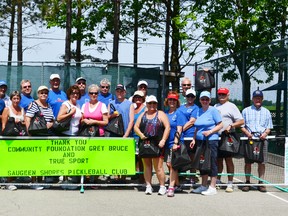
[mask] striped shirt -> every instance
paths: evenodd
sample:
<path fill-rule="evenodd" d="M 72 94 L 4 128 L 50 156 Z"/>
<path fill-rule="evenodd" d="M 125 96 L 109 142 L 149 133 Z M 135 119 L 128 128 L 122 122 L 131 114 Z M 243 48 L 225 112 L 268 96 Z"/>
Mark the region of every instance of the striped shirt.
<path fill-rule="evenodd" d="M 251 133 L 257 133 L 262 134 L 268 127 L 268 129 L 272 129 L 273 127 L 272 119 L 270 111 L 266 108 L 261 106 L 258 110 L 254 105 L 253 105 L 246 108 L 242 111 L 242 113 L 245 123 L 245 128 Z"/>
<path fill-rule="evenodd" d="M 53 112 L 51 107 L 49 105 L 47 108 L 41 107 L 43 106 L 36 105 L 36 102 L 32 102 L 32 106 L 27 110 L 26 115 L 28 117 L 32 117 L 30 118 L 34 117 L 35 113 L 37 113 L 39 111 L 38 106 L 39 106 L 40 110 L 44 117 L 47 123 L 48 122 L 54 121 L 54 117 Z"/>

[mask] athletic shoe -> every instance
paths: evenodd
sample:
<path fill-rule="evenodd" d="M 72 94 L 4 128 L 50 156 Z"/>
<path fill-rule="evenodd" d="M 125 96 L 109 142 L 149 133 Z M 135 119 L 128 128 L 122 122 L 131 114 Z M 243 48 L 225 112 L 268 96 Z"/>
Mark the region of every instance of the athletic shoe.
<path fill-rule="evenodd" d="M 266 187 L 264 186 L 259 186 L 258 189 L 260 192 L 266 193 L 267 191 Z"/>
<path fill-rule="evenodd" d="M 234 190 L 234 186 L 232 184 L 228 184 L 226 190 L 225 191 L 229 193 L 233 192 Z"/>
<path fill-rule="evenodd" d="M 207 189 L 207 187 L 206 187 L 202 185 L 197 188 L 191 191 L 190 193 L 201 194 L 201 192 L 208 190 Z"/>
<path fill-rule="evenodd" d="M 183 186 L 181 185 L 176 186 L 174 187 L 174 191 L 175 193 L 179 193 L 183 192 Z"/>
<path fill-rule="evenodd" d="M 29 188 L 33 189 L 38 190 L 42 190 L 45 188 L 43 186 L 37 185 L 30 185 L 32 186 Z"/>
<path fill-rule="evenodd" d="M 167 193 L 167 197 L 174 197 L 174 188 L 170 188 L 169 186 Z"/>
<path fill-rule="evenodd" d="M 17 190 L 17 187 L 14 185 L 10 185 L 8 186 L 7 184 L 6 189 L 7 189 L 11 191 L 13 191 Z"/>
<path fill-rule="evenodd" d="M 208 195 L 206 196 L 211 195 L 216 195 L 217 193 L 217 189 L 210 186 L 209 186 L 208 190 L 204 191 L 201 192 L 202 195 Z"/>
<path fill-rule="evenodd" d="M 165 195 L 167 191 L 165 186 L 160 186 L 158 193 L 158 195 Z"/>
<path fill-rule="evenodd" d="M 145 194 L 148 195 L 152 195 L 153 191 L 153 189 L 151 185 L 147 185 L 146 187 Z"/>

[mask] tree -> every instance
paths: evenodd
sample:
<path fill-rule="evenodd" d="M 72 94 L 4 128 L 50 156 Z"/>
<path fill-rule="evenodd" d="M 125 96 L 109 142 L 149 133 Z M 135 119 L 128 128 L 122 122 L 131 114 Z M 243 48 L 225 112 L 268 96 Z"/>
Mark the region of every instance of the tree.
<path fill-rule="evenodd" d="M 206 2 L 202 2 L 198 6 L 204 16 L 203 23 L 203 29 L 204 33 L 203 38 L 204 42 L 211 46 L 206 50 L 206 60 L 217 54 L 225 55 L 230 54 L 229 58 L 220 58 L 218 67 L 221 72 L 228 71 L 222 74 L 223 81 L 228 80 L 235 81 L 240 75 L 243 85 L 243 104 L 245 107 L 250 105 L 250 98 L 251 78 L 259 83 L 268 82 L 273 79 L 273 72 L 275 72 L 275 67 L 271 70 L 271 66 L 275 60 L 272 55 L 272 51 L 270 46 L 262 46 L 261 49 L 255 49 L 263 44 L 267 44 L 278 38 L 279 35 L 276 28 L 279 24 L 278 18 L 270 13 L 272 2 L 276 11 L 284 1 L 280 3 L 276 0 L 263 0 L 259 1 L 241 0 L 233 0 L 229 1 L 219 0 L 211 0 Z M 262 81 L 262 77 L 256 77 L 255 72 L 262 66 L 267 75 L 267 79 Z M 234 64 L 238 68 L 239 74 L 236 69 L 230 67 Z"/>

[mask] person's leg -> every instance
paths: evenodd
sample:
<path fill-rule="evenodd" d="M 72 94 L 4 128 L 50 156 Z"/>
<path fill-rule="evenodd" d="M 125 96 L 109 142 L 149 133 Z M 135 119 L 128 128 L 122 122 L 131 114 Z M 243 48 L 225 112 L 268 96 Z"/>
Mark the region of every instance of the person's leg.
<path fill-rule="evenodd" d="M 158 158 L 153 158 L 153 163 L 156 174 L 159 182 L 160 186 L 165 186 L 165 174 L 163 166 L 164 159 L 160 157 Z"/>
<path fill-rule="evenodd" d="M 143 158 L 144 174 L 144 178 L 146 185 L 151 185 L 152 178 L 152 174 L 151 169 L 152 171 L 152 159 L 150 158 Z"/>
<path fill-rule="evenodd" d="M 231 157 L 226 157 L 225 159 L 227 171 L 228 175 L 229 173 L 228 178 L 228 184 L 225 191 L 228 192 L 233 192 L 233 183 L 234 171 L 234 167 L 233 158 Z"/>
<path fill-rule="evenodd" d="M 251 169 L 251 165 L 252 165 L 246 158 L 245 160 L 245 164 L 244 169 L 246 182 L 244 183 L 249 184 L 250 184 L 250 179 Z M 242 191 L 244 192 L 248 192 L 250 189 L 250 187 L 248 186 L 244 186 L 243 188 L 242 186 Z"/>

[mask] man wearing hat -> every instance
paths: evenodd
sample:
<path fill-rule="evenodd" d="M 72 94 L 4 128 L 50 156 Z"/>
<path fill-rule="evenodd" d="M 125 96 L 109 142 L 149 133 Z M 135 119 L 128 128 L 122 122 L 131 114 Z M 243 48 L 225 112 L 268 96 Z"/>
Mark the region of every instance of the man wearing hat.
<path fill-rule="evenodd" d="M 9 96 L 6 94 L 7 90 L 8 87 L 6 82 L 2 80 L 0 80 L 0 100 L 1 98 L 4 102 L 6 107 L 10 106 L 12 103 Z"/>
<path fill-rule="evenodd" d="M 65 92 L 61 90 L 60 89 L 60 78 L 59 74 L 51 74 L 50 79 L 50 88 L 48 96 L 47 101 L 51 107 L 52 108 L 54 117 L 57 118 L 60 108 L 62 104 L 66 99 L 67 101 L 67 96 Z"/>
<path fill-rule="evenodd" d="M 90 101 L 90 99 L 89 95 L 86 91 L 86 79 L 83 77 L 78 77 L 75 82 L 75 84 L 79 87 L 81 96 L 79 100 L 77 100 L 77 104 L 79 104 L 80 108 L 81 108 L 84 103 L 85 105 L 85 103 Z"/>
<path fill-rule="evenodd" d="M 240 127 L 244 124 L 244 120 L 237 106 L 229 101 L 229 89 L 227 88 L 219 88 L 217 92 L 219 103 L 215 104 L 216 110 L 217 108 L 220 112 L 222 119 L 223 124 L 223 128 L 219 131 L 219 135 L 220 134 L 225 131 L 226 132 L 231 132 L 229 131 L 236 129 L 234 128 Z M 223 159 L 225 159 L 226 165 L 227 173 L 229 173 L 228 178 L 228 184 L 226 190 L 226 192 L 233 192 L 233 176 L 234 172 L 233 155 L 222 151 L 218 150 L 218 157 L 217 161 L 218 165 L 218 173 L 222 173 L 223 169 Z M 221 183 L 220 179 L 221 177 L 222 176 L 218 176 L 217 183 Z"/>
<path fill-rule="evenodd" d="M 146 100 L 147 95 L 147 91 L 148 85 L 147 81 L 143 80 L 140 80 L 137 84 L 137 89 L 138 91 L 142 91 L 144 95 L 144 99 Z M 133 96 L 132 96 L 129 98 L 129 102 L 130 100 L 132 103 Z M 145 106 L 146 105 L 146 101 L 144 101 Z"/>
<path fill-rule="evenodd" d="M 253 92 L 252 100 L 254 104 L 246 108 L 242 112 L 244 119 L 245 125 L 241 129 L 244 134 L 248 137 L 248 142 L 252 141 L 252 137 L 257 137 L 264 141 L 263 151 L 264 160 L 262 163 L 258 163 L 258 174 L 260 179 L 264 179 L 265 169 L 265 163 L 267 162 L 268 154 L 268 144 L 267 137 L 273 127 L 272 119 L 270 111 L 262 106 L 263 100 L 263 91 L 257 90 Z M 246 184 L 250 184 L 251 164 L 252 166 L 253 161 L 249 161 L 249 159 L 245 157 L 245 165 L 244 170 L 245 172 Z M 258 189 L 261 192 L 265 192 L 267 191 L 265 186 L 259 186 Z M 244 186 L 242 189 L 243 192 L 248 192 L 251 188 L 248 186 Z M 263 184 L 263 182 L 259 180 L 259 184 Z M 246 145 L 250 145 L 247 142 Z"/>

